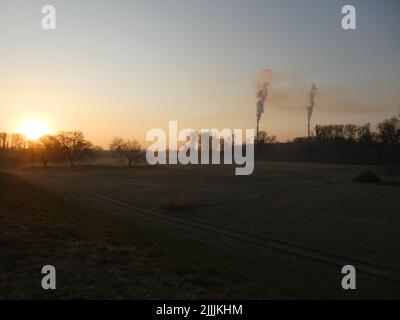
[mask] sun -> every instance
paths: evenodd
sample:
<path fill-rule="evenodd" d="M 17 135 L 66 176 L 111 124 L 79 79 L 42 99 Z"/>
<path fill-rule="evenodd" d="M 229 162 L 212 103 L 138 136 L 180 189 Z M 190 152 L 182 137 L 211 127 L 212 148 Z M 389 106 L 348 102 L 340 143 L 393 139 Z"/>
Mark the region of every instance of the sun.
<path fill-rule="evenodd" d="M 18 129 L 18 132 L 25 135 L 29 140 L 37 140 L 39 139 L 50 132 L 48 126 L 44 122 L 37 120 L 27 120 L 22 123 L 21 124 Z"/>

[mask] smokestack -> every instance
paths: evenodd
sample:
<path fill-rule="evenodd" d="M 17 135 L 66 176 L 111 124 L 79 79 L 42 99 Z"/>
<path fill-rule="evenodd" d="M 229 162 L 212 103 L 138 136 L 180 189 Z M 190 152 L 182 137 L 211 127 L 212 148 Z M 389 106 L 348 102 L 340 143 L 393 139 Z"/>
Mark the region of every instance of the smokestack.
<path fill-rule="evenodd" d="M 308 138 L 312 137 L 311 136 L 311 131 L 310 126 L 311 120 L 313 113 L 315 105 L 315 98 L 317 94 L 317 88 L 314 82 L 312 85 L 309 95 L 309 105 L 307 108 L 308 127 Z"/>
<path fill-rule="evenodd" d="M 256 114 L 257 124 L 256 139 L 258 142 L 259 134 L 259 126 L 261 117 L 264 112 L 265 114 L 265 101 L 268 95 L 268 88 L 272 75 L 272 70 L 270 69 L 265 69 L 260 73 L 256 86 Z"/>

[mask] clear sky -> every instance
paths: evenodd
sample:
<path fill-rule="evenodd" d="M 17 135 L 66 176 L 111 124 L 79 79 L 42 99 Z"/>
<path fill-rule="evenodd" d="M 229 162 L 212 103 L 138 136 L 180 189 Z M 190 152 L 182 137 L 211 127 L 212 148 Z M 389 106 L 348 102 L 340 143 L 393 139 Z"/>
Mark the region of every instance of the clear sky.
<path fill-rule="evenodd" d="M 178 120 L 179 127 L 206 128 L 254 128 L 256 120 L 254 87 L 257 75 L 263 68 L 270 68 L 280 75 L 280 80 L 272 83 L 267 101 L 266 112 L 261 120 L 261 128 L 274 135 L 281 141 L 306 134 L 306 117 L 307 95 L 313 81 L 318 87 L 315 112 L 312 120 L 314 124 L 376 122 L 397 113 L 400 102 L 400 0 L 346 0 L 184 0 L 177 1 L 163 0 L 130 1 L 74 0 L 0 0 L 0 131 L 13 131 L 25 118 L 38 118 L 48 123 L 51 131 L 81 129 L 95 144 L 106 146 L 114 136 L 137 139 L 143 143 L 147 130 L 154 128 L 166 128 L 169 120 Z M 344 31 L 341 27 L 341 7 L 346 4 L 353 4 L 357 10 L 357 31 Z M 55 5 L 57 12 L 57 30 L 45 32 L 41 27 L 41 7 L 46 4 Z"/>

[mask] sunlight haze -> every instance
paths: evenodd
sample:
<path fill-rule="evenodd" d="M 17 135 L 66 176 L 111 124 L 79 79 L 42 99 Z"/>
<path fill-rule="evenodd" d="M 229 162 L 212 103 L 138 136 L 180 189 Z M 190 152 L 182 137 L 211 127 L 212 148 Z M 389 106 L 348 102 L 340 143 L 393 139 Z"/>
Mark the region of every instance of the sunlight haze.
<path fill-rule="evenodd" d="M 257 75 L 263 68 L 270 68 L 281 75 L 281 80 L 272 83 L 266 103 L 266 112 L 259 126 L 282 141 L 306 134 L 306 117 L 307 95 L 312 82 L 318 85 L 318 96 L 312 124 L 357 123 L 376 122 L 397 112 L 400 101 L 398 86 L 400 75 L 398 59 L 400 55 L 399 26 L 395 12 L 399 9 L 398 1 L 352 1 L 357 8 L 359 30 L 347 32 L 340 27 L 341 7 L 346 3 L 327 1 L 151 1 L 51 1 L 57 10 L 57 30 L 50 32 L 44 31 L 40 26 L 42 1 L 0 0 L 0 26 L 2 34 L 0 45 L 0 129 L 13 132 L 25 119 L 35 118 L 47 124 L 52 132 L 63 130 L 82 130 L 94 144 L 107 147 L 113 136 L 138 139 L 143 144 L 147 130 L 154 128 L 166 129 L 170 120 L 177 120 L 180 128 L 255 128 L 255 83 Z"/>

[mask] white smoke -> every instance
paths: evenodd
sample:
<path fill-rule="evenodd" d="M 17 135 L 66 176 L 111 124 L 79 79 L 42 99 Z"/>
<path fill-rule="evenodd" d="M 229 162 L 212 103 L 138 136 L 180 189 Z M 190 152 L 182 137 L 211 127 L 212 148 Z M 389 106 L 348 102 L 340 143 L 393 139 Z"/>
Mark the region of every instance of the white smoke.
<path fill-rule="evenodd" d="M 264 112 L 265 114 L 265 102 L 268 95 L 268 87 L 272 78 L 273 73 L 271 69 L 264 69 L 259 75 L 258 80 L 256 86 L 256 102 L 257 100 L 256 106 L 257 128 L 258 128 L 261 117 Z"/>
<path fill-rule="evenodd" d="M 313 83 L 309 94 L 309 105 L 307 108 L 307 112 L 308 122 L 312 121 L 311 120 L 312 115 L 314 110 L 315 104 L 315 100 L 317 93 L 317 88 L 315 84 L 316 83 Z"/>

